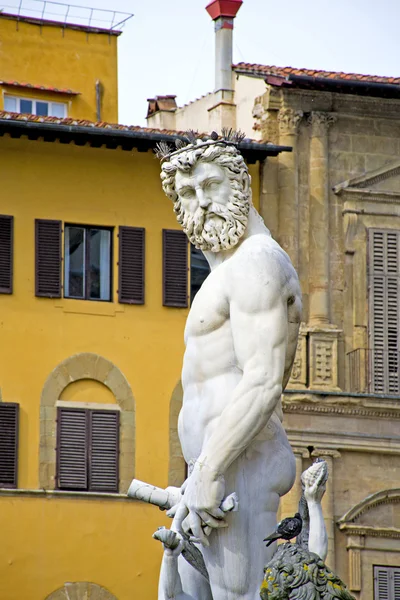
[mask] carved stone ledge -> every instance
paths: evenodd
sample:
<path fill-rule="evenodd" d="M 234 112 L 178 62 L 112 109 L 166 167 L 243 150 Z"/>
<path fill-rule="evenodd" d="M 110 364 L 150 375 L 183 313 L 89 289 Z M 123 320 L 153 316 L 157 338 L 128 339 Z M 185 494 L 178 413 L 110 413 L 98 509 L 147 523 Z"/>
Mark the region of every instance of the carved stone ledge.
<path fill-rule="evenodd" d="M 375 419 L 380 418 L 392 419 L 400 420 L 400 404 L 398 400 L 378 400 L 362 396 L 347 396 L 345 392 L 341 394 L 324 395 L 323 393 L 317 395 L 299 391 L 298 393 L 290 392 L 284 394 L 282 400 L 283 412 L 290 413 L 327 414 L 334 414 L 346 416 L 355 416 Z"/>
<path fill-rule="evenodd" d="M 344 524 L 340 524 L 338 528 L 348 534 L 362 536 L 378 537 L 385 538 L 400 539 L 400 529 L 396 528 L 388 528 L 359 525 Z"/>

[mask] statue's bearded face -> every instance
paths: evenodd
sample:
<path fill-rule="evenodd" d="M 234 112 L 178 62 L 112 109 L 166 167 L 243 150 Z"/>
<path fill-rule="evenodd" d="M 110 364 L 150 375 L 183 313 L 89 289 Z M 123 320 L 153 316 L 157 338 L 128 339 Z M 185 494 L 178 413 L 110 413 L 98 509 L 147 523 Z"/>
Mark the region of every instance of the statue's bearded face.
<path fill-rule="evenodd" d="M 245 183 L 228 177 L 225 169 L 215 163 L 199 161 L 190 171 L 177 170 L 175 178 L 175 188 L 177 196 L 174 208 L 178 220 L 190 241 L 197 249 L 216 252 L 229 249 L 235 246 L 244 233 L 246 228 L 250 206 L 247 174 Z"/>

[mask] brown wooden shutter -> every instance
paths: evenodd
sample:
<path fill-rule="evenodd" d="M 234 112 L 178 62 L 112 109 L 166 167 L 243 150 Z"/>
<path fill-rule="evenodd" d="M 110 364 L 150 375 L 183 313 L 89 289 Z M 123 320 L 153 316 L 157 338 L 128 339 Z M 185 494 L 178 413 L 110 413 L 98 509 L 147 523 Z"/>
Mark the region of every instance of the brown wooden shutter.
<path fill-rule="evenodd" d="M 61 221 L 35 219 L 35 292 L 36 296 L 44 297 L 57 298 L 61 297 L 61 260 L 62 256 L 61 251 Z"/>
<path fill-rule="evenodd" d="M 59 489 L 80 490 L 87 490 L 88 486 L 88 447 L 89 425 L 87 415 L 87 411 L 83 409 L 65 408 L 58 408 L 57 447 L 57 486 Z"/>
<path fill-rule="evenodd" d="M 188 241 L 186 235 L 183 231 L 175 230 L 163 230 L 163 305 L 171 307 L 188 307 Z"/>
<path fill-rule="evenodd" d="M 18 446 L 18 429 L 19 405 L 14 403 L 0 403 L 0 487 L 14 488 L 17 487 Z"/>
<path fill-rule="evenodd" d="M 6 215 L 0 215 L 0 293 L 7 294 L 12 294 L 13 278 L 13 217 Z"/>
<path fill-rule="evenodd" d="M 145 286 L 145 228 L 121 226 L 119 228 L 119 286 L 118 297 L 120 303 L 135 304 L 144 304 Z"/>
<path fill-rule="evenodd" d="M 399 349 L 399 340 L 400 328 L 399 324 L 400 274 L 400 262 L 399 257 L 400 245 L 398 232 L 387 230 L 369 230 L 369 284 L 370 306 L 370 326 L 369 331 L 371 352 L 370 357 L 370 370 L 372 377 L 372 391 L 379 393 L 396 394 L 400 393 Z"/>
<path fill-rule="evenodd" d="M 92 491 L 107 492 L 118 492 L 119 482 L 119 412 L 110 411 L 92 410 L 90 413 L 91 424 L 90 429 L 91 434 L 90 449 L 89 489 Z"/>

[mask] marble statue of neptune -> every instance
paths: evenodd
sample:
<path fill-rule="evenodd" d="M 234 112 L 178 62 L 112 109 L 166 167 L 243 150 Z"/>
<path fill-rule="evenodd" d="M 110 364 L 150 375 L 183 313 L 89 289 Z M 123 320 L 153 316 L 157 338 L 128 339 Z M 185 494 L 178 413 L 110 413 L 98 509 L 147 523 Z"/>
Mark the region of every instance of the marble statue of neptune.
<path fill-rule="evenodd" d="M 209 140 L 191 139 L 188 145 L 172 152 L 164 152 L 161 177 L 164 191 L 173 202 L 177 219 L 191 242 L 204 253 L 211 271 L 192 303 L 185 330 L 185 351 L 182 374 L 184 396 L 178 424 L 179 436 L 189 475 L 183 486 L 180 502 L 169 512 L 174 519 L 171 528 L 196 542 L 202 553 L 209 576 L 209 583 L 179 555 L 178 562 L 183 598 L 198 600 L 257 600 L 264 565 L 271 559 L 276 544 L 267 549 L 261 540 L 275 527 L 279 498 L 291 489 L 295 476 L 295 460 L 282 424 L 281 395 L 288 381 L 296 349 L 301 310 L 301 295 L 297 275 L 287 255 L 273 238 L 251 202 L 250 173 L 233 139 L 222 139 L 213 134 Z M 235 512 L 223 512 L 220 504 L 234 491 L 239 499 L 239 509 Z M 164 580 L 168 575 L 165 563 L 161 570 L 159 600 L 166 600 Z"/>

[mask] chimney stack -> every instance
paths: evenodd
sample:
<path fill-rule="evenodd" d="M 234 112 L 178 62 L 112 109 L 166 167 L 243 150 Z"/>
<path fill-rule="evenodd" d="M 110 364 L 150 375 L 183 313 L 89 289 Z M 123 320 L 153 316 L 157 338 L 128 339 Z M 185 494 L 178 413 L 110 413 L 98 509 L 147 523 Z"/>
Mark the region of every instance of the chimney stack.
<path fill-rule="evenodd" d="M 233 21 L 244 0 L 213 0 L 205 7 L 215 24 L 215 91 L 217 92 L 221 90 L 232 91 L 232 62 Z"/>

